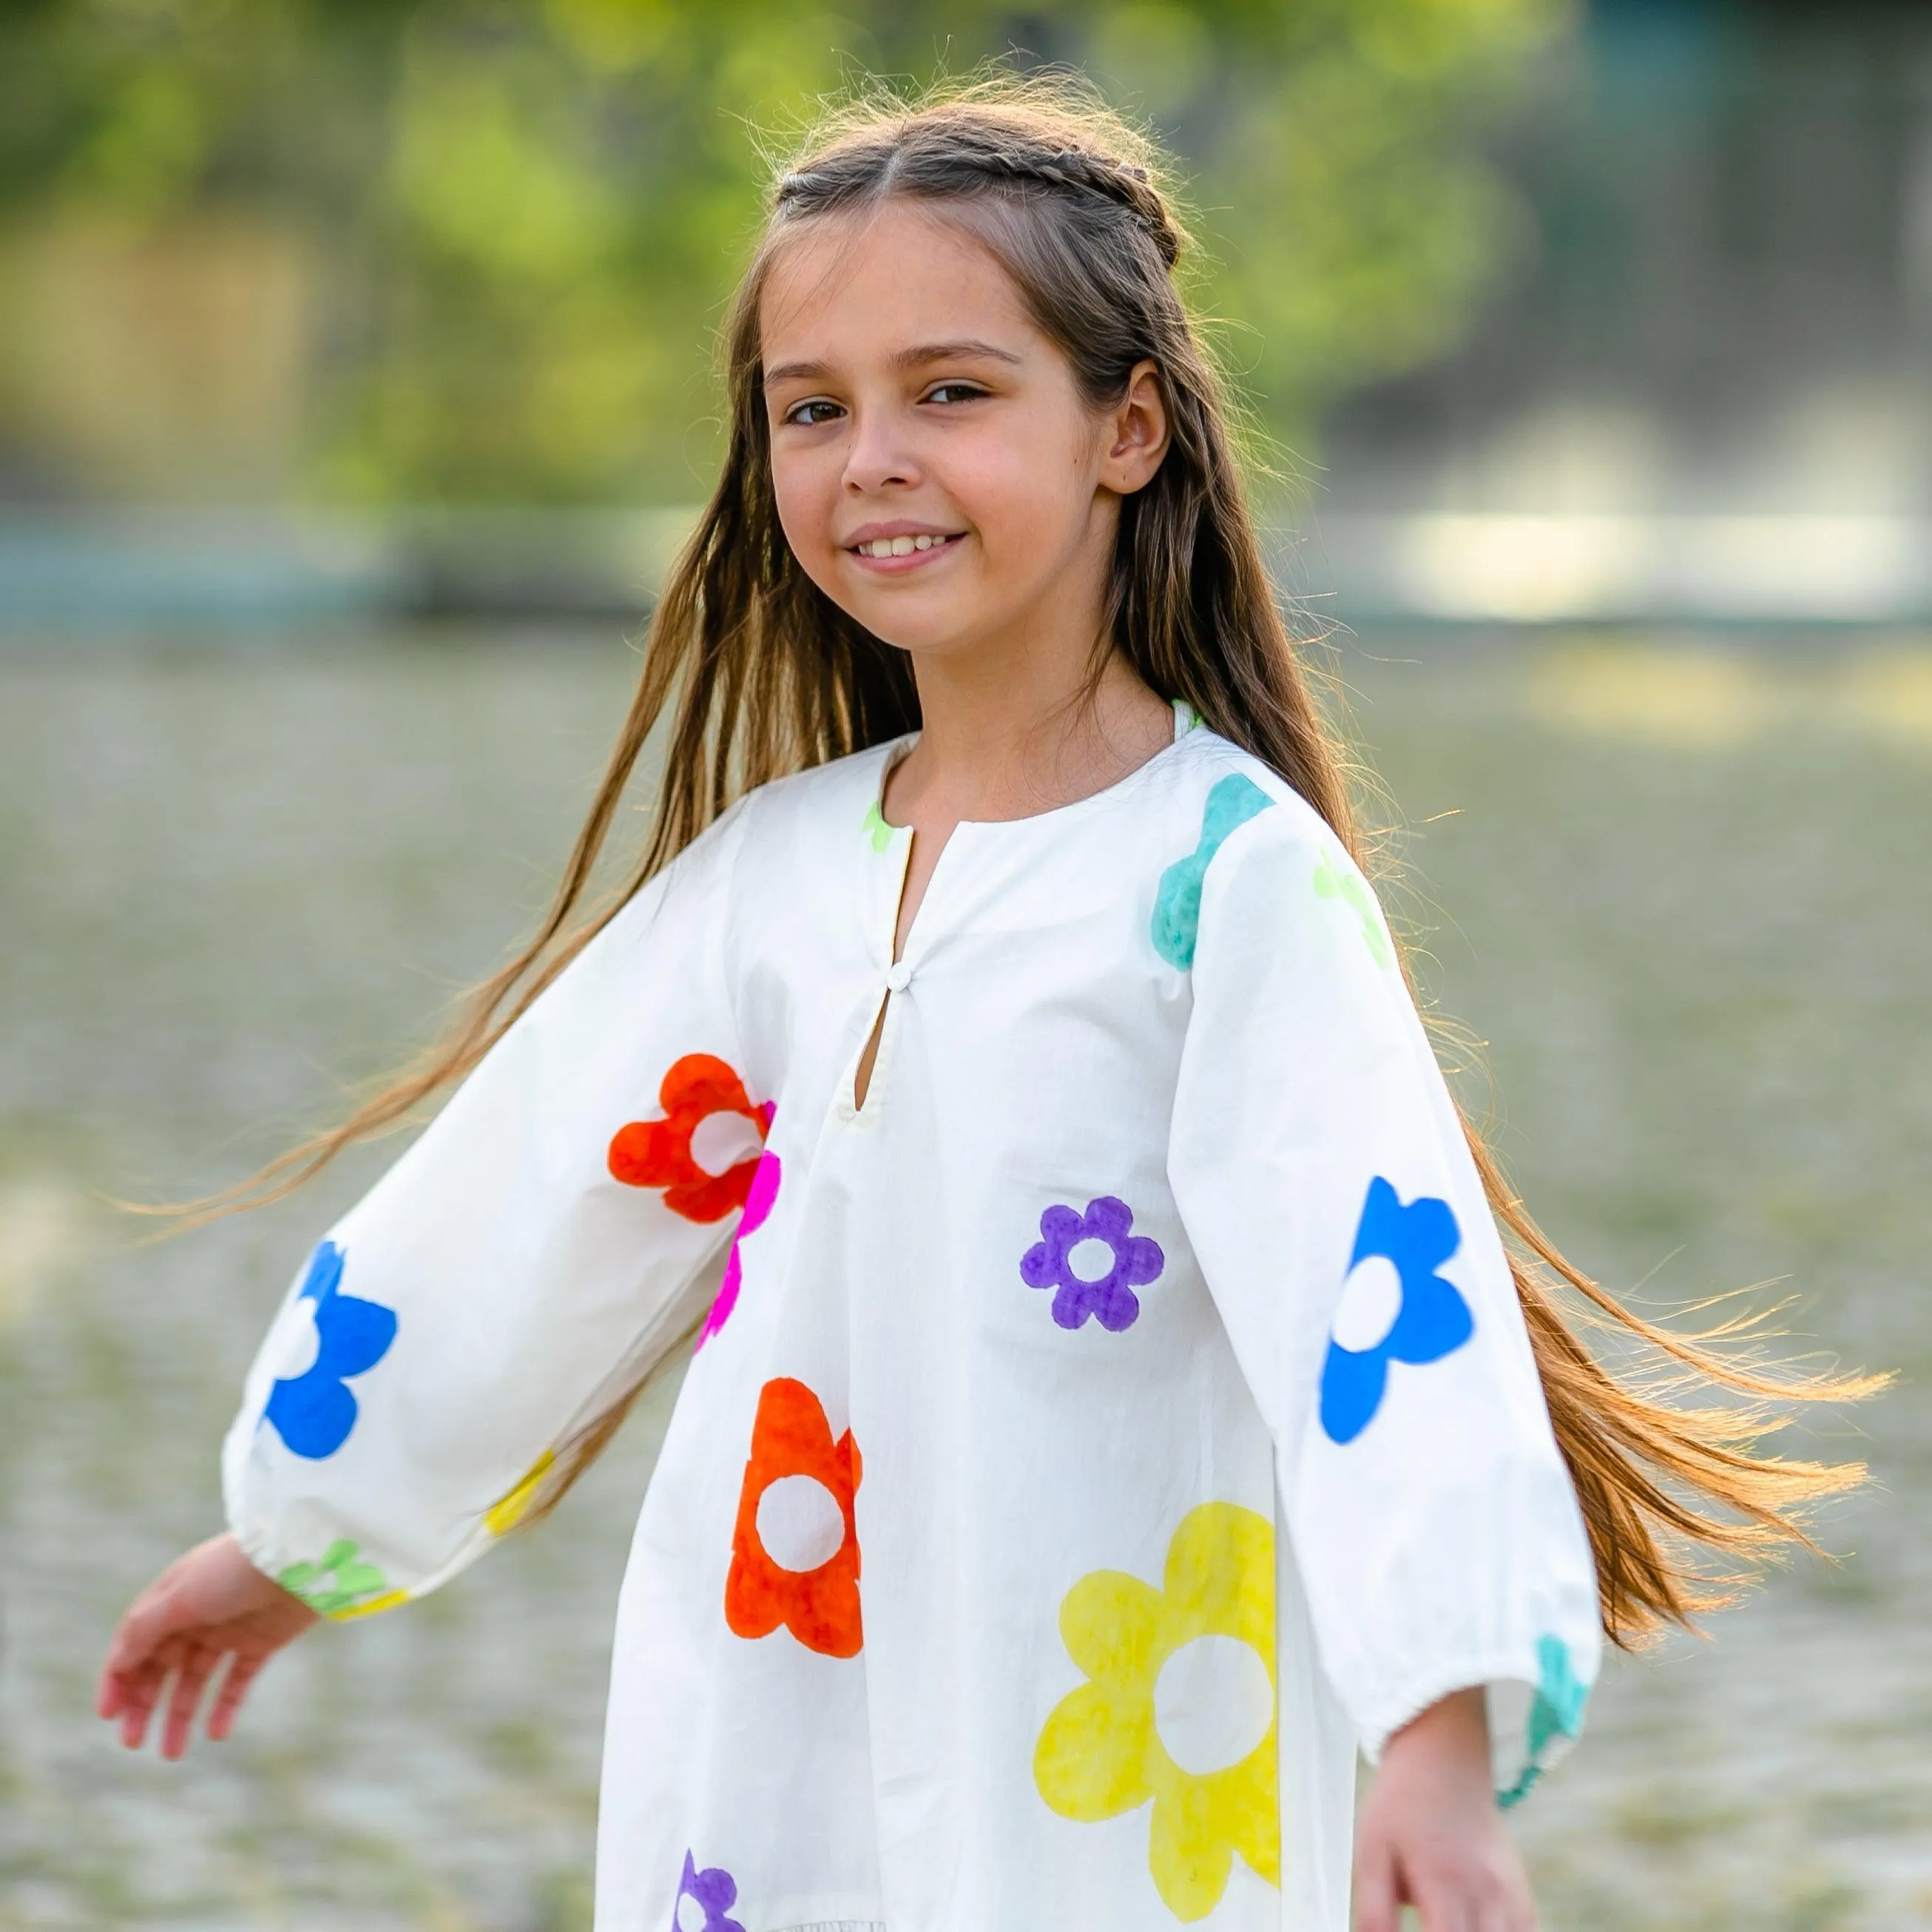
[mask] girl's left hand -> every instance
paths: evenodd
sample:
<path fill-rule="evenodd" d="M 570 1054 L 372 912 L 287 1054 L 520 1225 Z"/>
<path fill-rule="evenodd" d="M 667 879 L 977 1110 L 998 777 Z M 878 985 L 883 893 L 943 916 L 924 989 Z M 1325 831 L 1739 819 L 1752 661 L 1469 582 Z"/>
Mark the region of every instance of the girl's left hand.
<path fill-rule="evenodd" d="M 1358 1819 L 1354 1871 L 1355 1932 L 1398 1932 L 1404 1905 L 1417 1908 L 1425 1932 L 1534 1932 L 1537 1916 L 1527 1876 L 1493 1798 L 1484 1694 L 1472 1688 L 1455 1693 L 1431 1707 L 1390 1739 Z"/>

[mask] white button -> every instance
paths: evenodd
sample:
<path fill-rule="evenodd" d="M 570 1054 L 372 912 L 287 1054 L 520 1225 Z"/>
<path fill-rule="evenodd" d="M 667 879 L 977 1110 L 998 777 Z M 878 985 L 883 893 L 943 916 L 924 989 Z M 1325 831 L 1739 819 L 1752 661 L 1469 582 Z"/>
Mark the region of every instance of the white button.
<path fill-rule="evenodd" d="M 886 985 L 890 992 L 898 993 L 904 991 L 911 982 L 914 975 L 910 966 L 903 960 L 892 964 L 886 976 Z"/>

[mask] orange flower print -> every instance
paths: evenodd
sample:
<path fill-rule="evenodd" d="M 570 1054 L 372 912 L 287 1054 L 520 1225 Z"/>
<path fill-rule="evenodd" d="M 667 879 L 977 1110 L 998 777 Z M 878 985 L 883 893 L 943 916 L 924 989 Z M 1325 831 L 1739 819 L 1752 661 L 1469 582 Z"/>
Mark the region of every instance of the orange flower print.
<path fill-rule="evenodd" d="M 658 1096 L 666 1118 L 658 1120 L 631 1122 L 620 1129 L 610 1144 L 608 1164 L 614 1178 L 628 1186 L 664 1190 L 665 1205 L 692 1222 L 712 1223 L 744 1207 L 759 1162 L 756 1149 L 718 1173 L 698 1164 L 692 1139 L 704 1124 L 719 1116 L 741 1116 L 761 1144 L 768 1130 L 773 1109 L 771 1103 L 754 1106 L 740 1077 L 728 1064 L 713 1055 L 691 1053 L 676 1060 L 664 1076 Z"/>
<path fill-rule="evenodd" d="M 736 1519 L 724 1606 L 728 1627 L 742 1638 L 762 1639 L 783 1624 L 808 1650 L 835 1658 L 854 1657 L 862 1648 L 859 1548 L 854 1516 L 854 1497 L 861 1478 L 861 1456 L 849 1429 L 835 1442 L 820 1398 L 800 1381 L 782 1377 L 767 1382 L 761 1389 Z"/>

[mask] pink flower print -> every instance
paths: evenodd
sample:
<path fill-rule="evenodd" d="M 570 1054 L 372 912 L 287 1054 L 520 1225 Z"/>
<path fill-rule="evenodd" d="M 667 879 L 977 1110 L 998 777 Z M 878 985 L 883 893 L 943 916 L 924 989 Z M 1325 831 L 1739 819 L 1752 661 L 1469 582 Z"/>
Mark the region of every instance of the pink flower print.
<path fill-rule="evenodd" d="M 1132 1289 L 1156 1280 L 1164 1269 L 1164 1252 L 1152 1238 L 1131 1234 L 1132 1210 L 1116 1197 L 1102 1196 L 1090 1202 L 1084 1215 L 1064 1204 L 1048 1207 L 1040 1216 L 1041 1240 L 1028 1250 L 1019 1264 L 1022 1278 L 1030 1288 L 1055 1289 L 1051 1313 L 1064 1329 L 1078 1329 L 1092 1316 L 1109 1332 L 1120 1332 L 1132 1324 L 1139 1313 L 1139 1300 Z M 1097 1276 L 1076 1266 L 1075 1254 L 1091 1243 L 1109 1250 L 1109 1262 Z"/>
<path fill-rule="evenodd" d="M 734 1309 L 742 1282 L 740 1244 L 746 1236 L 757 1231 L 768 1218 L 777 1196 L 782 1175 L 780 1158 L 767 1147 L 760 1154 L 749 1185 L 741 1220 L 732 1243 L 718 1292 L 700 1329 L 694 1347 L 700 1347 L 724 1325 Z"/>
<path fill-rule="evenodd" d="M 740 1922 L 725 1915 L 737 1900 L 737 1886 L 728 1871 L 722 1868 L 696 1868 L 694 1856 L 688 1850 L 674 1913 L 672 1932 L 745 1932 Z M 687 1898 L 704 1915 L 701 1922 L 687 1916 L 683 1908 Z"/>

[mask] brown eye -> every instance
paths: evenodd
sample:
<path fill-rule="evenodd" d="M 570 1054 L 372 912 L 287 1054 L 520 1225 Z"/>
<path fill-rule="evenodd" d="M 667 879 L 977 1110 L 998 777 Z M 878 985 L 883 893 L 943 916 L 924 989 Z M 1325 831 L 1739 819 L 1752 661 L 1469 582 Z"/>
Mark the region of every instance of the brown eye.
<path fill-rule="evenodd" d="M 786 423 L 810 427 L 833 419 L 843 412 L 839 405 L 823 399 L 813 399 L 796 404 L 786 412 L 782 420 Z"/>
<path fill-rule="evenodd" d="M 976 386 L 962 382 L 940 384 L 926 394 L 925 400 L 951 406 L 959 401 L 974 400 L 982 397 L 988 392 Z"/>

